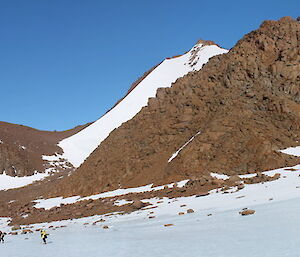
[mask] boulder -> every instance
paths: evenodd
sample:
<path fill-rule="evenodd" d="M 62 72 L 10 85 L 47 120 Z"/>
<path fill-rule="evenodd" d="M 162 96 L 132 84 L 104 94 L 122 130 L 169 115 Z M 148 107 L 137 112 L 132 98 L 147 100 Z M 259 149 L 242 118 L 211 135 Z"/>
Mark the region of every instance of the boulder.
<path fill-rule="evenodd" d="M 33 233 L 33 231 L 29 229 L 25 229 L 23 230 L 22 230 L 21 234 L 24 234 Z"/>
<path fill-rule="evenodd" d="M 11 229 L 12 231 L 19 230 L 22 228 L 19 226 L 13 226 Z"/>
<path fill-rule="evenodd" d="M 189 209 L 188 208 L 187 213 L 194 213 L 194 210 L 193 209 Z"/>
<path fill-rule="evenodd" d="M 243 184 L 239 184 L 237 187 L 238 190 L 240 190 L 244 188 L 246 186 Z"/>
<path fill-rule="evenodd" d="M 134 200 L 134 201 L 131 205 L 133 208 L 137 210 L 142 208 L 146 206 L 145 203 L 141 202 L 143 201 L 138 200 Z"/>
<path fill-rule="evenodd" d="M 231 177 L 227 179 L 228 182 L 232 184 L 235 184 L 241 180 L 239 176 L 237 175 L 233 175 L 235 176 L 229 176 Z"/>
<path fill-rule="evenodd" d="M 240 212 L 238 213 L 243 216 L 252 215 L 255 213 L 255 210 L 250 209 L 246 209 Z"/>
<path fill-rule="evenodd" d="M 209 195 L 209 192 L 202 192 L 204 193 L 200 193 L 195 196 L 196 197 L 201 197 Z"/>

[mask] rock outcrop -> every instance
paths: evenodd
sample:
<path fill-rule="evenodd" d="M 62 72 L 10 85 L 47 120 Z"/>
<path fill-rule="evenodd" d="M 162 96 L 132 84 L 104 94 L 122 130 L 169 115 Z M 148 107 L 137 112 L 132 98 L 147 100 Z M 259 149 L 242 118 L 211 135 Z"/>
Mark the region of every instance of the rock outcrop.
<path fill-rule="evenodd" d="M 151 183 L 162 184 L 187 179 L 200 179 L 205 176 L 210 176 L 210 172 L 221 172 L 231 175 L 263 171 L 296 164 L 300 162 L 299 158 L 286 155 L 277 150 L 298 145 L 297 141 L 300 136 L 300 23 L 289 17 L 285 17 L 277 21 L 265 21 L 259 29 L 246 35 L 226 54 L 213 57 L 200 71 L 191 73 L 177 80 L 171 88 L 158 89 L 156 97 L 149 99 L 148 106 L 143 108 L 135 117 L 111 133 L 90 156 L 73 175 L 63 180 L 59 186 L 59 193 L 63 190 L 64 195 L 80 194 L 85 195 L 122 187 L 137 186 Z M 171 155 L 180 149 L 178 155 L 169 162 Z M 58 194 L 54 189 L 53 195 Z"/>

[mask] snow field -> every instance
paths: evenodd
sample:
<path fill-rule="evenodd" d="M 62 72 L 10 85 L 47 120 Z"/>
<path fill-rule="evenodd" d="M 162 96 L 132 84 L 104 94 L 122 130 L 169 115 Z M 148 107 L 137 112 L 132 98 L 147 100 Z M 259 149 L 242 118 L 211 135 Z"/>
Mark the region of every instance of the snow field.
<path fill-rule="evenodd" d="M 69 221 L 67 227 L 54 230 L 48 229 L 49 224 L 44 224 L 47 231 L 50 235 L 48 239 L 49 244 L 43 245 L 39 236 L 39 232 L 27 235 L 7 236 L 5 244 L 0 245 L 2 255 L 6 257 L 34 257 L 41 256 L 48 257 L 53 256 L 80 257 L 85 256 L 94 257 L 98 256 L 109 257 L 147 257 L 160 256 L 169 257 L 173 256 L 206 257 L 262 257 L 298 256 L 299 248 L 299 238 L 300 224 L 298 215 L 300 210 L 300 198 L 296 199 L 253 206 L 256 211 L 255 215 L 243 217 L 238 214 L 239 209 L 235 209 L 213 213 L 212 216 L 207 216 L 207 212 L 197 212 L 180 216 L 176 215 L 159 216 L 153 219 L 142 217 L 138 214 L 125 216 L 104 217 L 107 221 L 100 225 L 82 225 L 92 219 L 86 218 L 82 220 Z M 164 227 L 167 223 L 175 224 L 174 226 Z M 103 229 L 102 225 L 108 225 L 110 229 Z"/>

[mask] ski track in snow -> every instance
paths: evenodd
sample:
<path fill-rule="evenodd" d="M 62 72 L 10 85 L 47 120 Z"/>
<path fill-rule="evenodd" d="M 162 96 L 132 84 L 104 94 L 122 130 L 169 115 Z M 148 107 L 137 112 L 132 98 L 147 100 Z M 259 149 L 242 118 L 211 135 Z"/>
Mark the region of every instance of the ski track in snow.
<path fill-rule="evenodd" d="M 171 87 L 174 82 L 179 78 L 182 77 L 191 71 L 200 70 L 204 64 L 208 62 L 209 58 L 219 54 L 223 54 L 229 51 L 214 45 L 203 45 L 200 44 L 195 46 L 187 53 L 176 58 L 166 59 L 158 66 L 134 89 L 116 106 L 101 118 L 86 128 L 74 135 L 59 142 L 59 146 L 64 150 L 63 158 L 67 159 L 75 167 L 79 167 L 90 154 L 114 129 L 119 127 L 123 123 L 131 119 L 145 106 L 147 106 L 148 100 L 151 97 L 155 97 L 157 89 L 160 88 Z M 200 49 L 197 53 L 197 62 L 190 63 L 190 60 L 193 55 L 193 51 Z"/>

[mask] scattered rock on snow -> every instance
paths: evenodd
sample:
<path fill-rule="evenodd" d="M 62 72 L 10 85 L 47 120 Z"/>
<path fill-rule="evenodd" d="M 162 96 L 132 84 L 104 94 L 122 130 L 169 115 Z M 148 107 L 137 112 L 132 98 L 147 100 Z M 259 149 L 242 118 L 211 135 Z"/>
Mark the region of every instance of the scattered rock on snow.
<path fill-rule="evenodd" d="M 194 213 L 194 210 L 193 209 L 189 209 L 188 208 L 187 213 Z"/>
<path fill-rule="evenodd" d="M 238 213 L 243 216 L 252 215 L 256 212 L 254 211 L 256 210 L 246 209 L 240 212 Z"/>
<path fill-rule="evenodd" d="M 33 233 L 33 231 L 29 229 L 26 229 L 22 230 L 21 234 Z"/>
<path fill-rule="evenodd" d="M 244 188 L 246 186 L 243 184 L 239 184 L 237 187 L 238 190 L 240 190 Z"/>
<path fill-rule="evenodd" d="M 196 197 L 201 197 L 209 195 L 209 192 L 206 192 L 198 194 L 197 193 Z"/>
<path fill-rule="evenodd" d="M 11 228 L 12 231 L 19 230 L 22 228 L 19 226 L 15 226 Z"/>
<path fill-rule="evenodd" d="M 92 225 L 95 225 L 100 222 L 105 222 L 105 220 L 103 219 L 99 219 L 101 220 L 98 220 L 92 223 Z"/>

